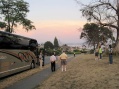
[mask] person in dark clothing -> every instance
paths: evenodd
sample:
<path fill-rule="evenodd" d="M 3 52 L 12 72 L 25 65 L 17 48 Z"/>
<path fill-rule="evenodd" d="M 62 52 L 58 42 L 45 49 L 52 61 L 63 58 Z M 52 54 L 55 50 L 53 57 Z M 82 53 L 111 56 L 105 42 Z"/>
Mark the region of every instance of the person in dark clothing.
<path fill-rule="evenodd" d="M 45 64 L 45 50 L 42 50 L 42 54 L 43 52 L 42 56 L 43 60 L 42 58 L 43 61 L 42 66 L 46 65 Z"/>
<path fill-rule="evenodd" d="M 75 56 L 75 51 L 74 53 L 74 58 Z"/>
<path fill-rule="evenodd" d="M 42 56 L 43 60 L 42 58 L 43 61 L 42 66 L 44 66 L 45 60 L 45 55 L 43 54 Z"/>
<path fill-rule="evenodd" d="M 99 47 L 99 51 L 100 59 L 102 59 L 102 49 L 100 45 Z"/>
<path fill-rule="evenodd" d="M 112 64 L 113 64 L 113 58 L 112 51 L 112 47 L 113 46 L 109 45 L 109 63 Z"/>

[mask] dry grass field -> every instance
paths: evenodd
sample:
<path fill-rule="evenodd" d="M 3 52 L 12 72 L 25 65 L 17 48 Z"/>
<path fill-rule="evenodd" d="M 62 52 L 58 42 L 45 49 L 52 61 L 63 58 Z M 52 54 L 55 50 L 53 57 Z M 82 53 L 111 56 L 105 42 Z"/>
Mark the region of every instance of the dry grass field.
<path fill-rule="evenodd" d="M 94 55 L 86 54 L 81 54 L 70 61 L 67 65 L 67 71 L 65 72 L 61 72 L 61 69 L 59 69 L 50 76 L 48 76 L 50 77 L 43 82 L 43 83 L 36 87 L 36 89 L 119 89 L 119 59 L 118 57 L 112 58 L 114 59 L 114 63 L 110 65 L 109 64 L 108 57 L 103 57 L 103 59 L 101 60 L 94 60 Z"/>

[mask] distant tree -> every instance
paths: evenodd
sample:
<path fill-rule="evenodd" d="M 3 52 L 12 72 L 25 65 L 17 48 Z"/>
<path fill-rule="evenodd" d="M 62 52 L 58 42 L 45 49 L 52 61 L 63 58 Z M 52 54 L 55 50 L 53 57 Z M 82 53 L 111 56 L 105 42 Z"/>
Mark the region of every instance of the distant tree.
<path fill-rule="evenodd" d="M 56 48 L 56 50 L 59 46 L 59 44 L 57 38 L 55 36 L 54 43 L 54 48 Z"/>
<path fill-rule="evenodd" d="M 95 48 L 96 43 L 98 46 L 99 44 L 100 43 L 105 43 L 109 40 L 107 39 L 112 39 L 113 37 L 112 31 L 110 30 L 106 27 L 100 26 L 94 23 L 88 23 L 84 25 L 83 30 L 80 37 L 81 39 L 84 38 L 86 39 L 86 43 L 90 46 L 94 46 L 94 50 Z"/>
<path fill-rule="evenodd" d="M 44 43 L 44 49 L 53 49 L 54 47 L 52 43 L 53 42 L 48 41 Z"/>
<path fill-rule="evenodd" d="M 0 29 L 1 27 L 3 30 L 3 26 L 5 31 L 6 29 L 6 31 L 11 33 L 14 32 L 15 29 L 13 28 L 17 27 L 18 24 L 24 26 L 22 27 L 28 31 L 36 28 L 35 27 L 35 26 L 32 25 L 32 21 L 31 21 L 25 17 L 27 16 L 26 14 L 30 11 L 28 10 L 29 4 L 23 0 L 0 0 L 0 10 L 1 18 L 3 22 L 0 23 L 4 25 L 0 25 Z"/>

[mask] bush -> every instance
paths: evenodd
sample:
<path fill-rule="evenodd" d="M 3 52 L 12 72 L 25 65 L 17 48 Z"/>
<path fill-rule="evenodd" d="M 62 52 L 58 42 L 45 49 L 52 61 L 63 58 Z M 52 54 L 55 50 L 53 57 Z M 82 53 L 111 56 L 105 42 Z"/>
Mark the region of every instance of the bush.
<path fill-rule="evenodd" d="M 75 52 L 65 52 L 68 54 L 73 54 Z"/>
<path fill-rule="evenodd" d="M 63 52 L 60 50 L 55 50 L 54 52 L 54 49 L 47 49 L 46 51 L 46 55 L 49 56 L 51 56 L 53 52 L 54 53 L 56 54 L 54 55 L 59 55 Z"/>
<path fill-rule="evenodd" d="M 87 51 L 83 50 L 79 51 L 82 53 L 87 53 Z"/>
<path fill-rule="evenodd" d="M 54 53 L 55 51 L 55 55 L 59 55 L 63 52 L 60 50 L 55 50 Z"/>
<path fill-rule="evenodd" d="M 93 54 L 94 53 L 94 49 L 91 49 L 90 52 L 90 54 Z"/>
<path fill-rule="evenodd" d="M 54 51 L 51 49 L 47 49 L 46 51 L 46 55 L 49 56 L 51 56 Z"/>
<path fill-rule="evenodd" d="M 81 52 L 78 50 L 73 50 L 73 52 Z"/>
<path fill-rule="evenodd" d="M 74 54 L 74 52 L 67 52 L 67 54 Z M 75 52 L 75 54 L 81 54 L 80 50 L 79 52 Z"/>

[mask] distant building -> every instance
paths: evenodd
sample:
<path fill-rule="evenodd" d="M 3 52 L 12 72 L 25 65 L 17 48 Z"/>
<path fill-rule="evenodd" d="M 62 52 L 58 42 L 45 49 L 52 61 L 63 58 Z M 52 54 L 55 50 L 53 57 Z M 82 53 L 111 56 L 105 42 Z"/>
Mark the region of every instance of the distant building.
<path fill-rule="evenodd" d="M 66 45 L 62 45 L 64 46 L 61 46 L 61 48 L 63 51 L 72 52 L 75 50 L 80 50 L 80 47 L 74 47 Z"/>
<path fill-rule="evenodd" d="M 62 45 L 61 48 L 62 50 L 68 52 L 70 48 L 69 46 L 65 44 L 66 45 Z"/>

